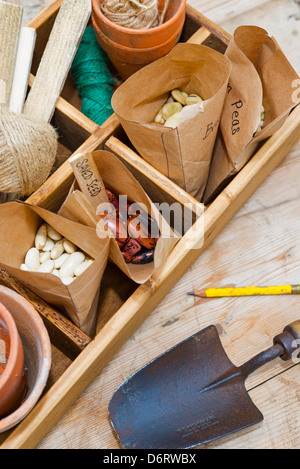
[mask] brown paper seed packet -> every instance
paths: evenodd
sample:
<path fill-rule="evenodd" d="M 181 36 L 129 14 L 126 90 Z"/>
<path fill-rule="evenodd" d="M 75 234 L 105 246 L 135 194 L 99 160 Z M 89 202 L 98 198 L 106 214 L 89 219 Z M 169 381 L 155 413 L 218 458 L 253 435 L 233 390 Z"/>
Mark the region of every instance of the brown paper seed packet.
<path fill-rule="evenodd" d="M 142 284 L 148 280 L 156 269 L 163 263 L 174 246 L 178 242 L 179 238 L 175 237 L 172 229 L 156 208 L 142 187 L 136 179 L 117 157 L 108 151 L 97 151 L 93 153 L 93 157 L 104 183 L 105 187 L 116 194 L 126 197 L 128 201 L 142 205 L 149 215 L 153 217 L 157 223 L 159 229 L 160 235 L 155 248 L 154 255 L 154 261 L 148 264 L 139 264 L 126 263 L 122 254 L 119 246 L 114 237 L 110 238 L 109 260 L 119 267 L 128 277 L 138 284 Z M 101 221 L 99 217 L 91 206 L 87 199 L 74 183 L 68 195 L 59 212 L 64 217 L 83 224 L 97 229 L 102 226 Z"/>
<path fill-rule="evenodd" d="M 295 92 L 295 84 L 299 77 L 287 59 L 274 38 L 269 36 L 264 29 L 254 26 L 242 26 L 236 29 L 225 53 L 232 63 L 232 71 L 230 77 L 220 124 L 220 130 L 217 138 L 212 160 L 212 164 L 203 201 L 206 203 L 219 193 L 235 174 L 243 168 L 262 142 L 271 136 L 282 126 L 289 114 L 299 101 Z M 260 125 L 262 110 L 264 119 L 262 129 Z"/>
<path fill-rule="evenodd" d="M 61 216 L 38 207 L 18 202 L 11 202 L 0 206 L 0 215 L 2 222 L 0 228 L 1 243 L 0 248 L 0 266 L 14 277 L 21 281 L 43 299 L 60 310 L 84 332 L 91 337 L 94 336 L 97 311 L 97 302 L 101 288 L 101 281 L 108 259 L 110 241 L 108 235 L 99 237 L 93 229 L 69 220 Z M 42 273 L 21 270 L 20 267 L 24 262 L 27 251 L 35 246 L 35 238 L 38 229 L 43 223 L 47 223 L 65 238 L 72 242 L 80 250 L 95 260 L 90 267 L 69 285 L 63 284 L 61 280 L 51 273 Z"/>
<path fill-rule="evenodd" d="M 112 98 L 112 106 L 133 146 L 146 161 L 198 200 L 201 200 L 206 184 L 213 150 L 231 69 L 231 65 L 228 58 L 210 48 L 198 45 L 181 43 L 177 45 L 170 54 L 145 67 L 133 75 L 117 89 Z M 172 128 L 153 124 L 155 116 L 166 102 L 174 89 L 178 89 L 189 94 L 197 94 L 203 99 L 202 103 L 184 107 L 180 114 L 180 122 L 177 128 Z"/>

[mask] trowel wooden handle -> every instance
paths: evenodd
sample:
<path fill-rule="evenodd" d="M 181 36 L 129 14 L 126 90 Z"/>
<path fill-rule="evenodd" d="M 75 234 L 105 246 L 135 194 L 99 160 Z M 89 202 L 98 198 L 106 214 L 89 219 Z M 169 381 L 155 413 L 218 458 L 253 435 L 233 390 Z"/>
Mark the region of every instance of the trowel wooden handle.
<path fill-rule="evenodd" d="M 89 151 L 85 153 L 76 154 L 69 158 L 69 163 L 71 164 L 73 172 L 81 190 L 88 200 L 96 212 L 98 205 L 105 203 L 109 203 L 109 202 L 104 183 L 96 165 L 92 155 Z"/>

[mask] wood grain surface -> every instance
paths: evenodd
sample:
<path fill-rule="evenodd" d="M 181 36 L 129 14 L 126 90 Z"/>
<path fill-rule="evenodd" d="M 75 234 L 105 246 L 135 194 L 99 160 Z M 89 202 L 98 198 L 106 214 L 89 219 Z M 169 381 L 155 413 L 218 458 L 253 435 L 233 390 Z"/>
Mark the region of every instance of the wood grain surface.
<path fill-rule="evenodd" d="M 300 187 L 299 182 L 300 160 L 300 141 L 280 165 L 250 199 L 207 250 L 200 257 L 124 346 L 38 446 L 39 449 L 112 449 L 120 447 L 109 421 L 107 413 L 107 405 L 114 391 L 127 377 L 154 358 L 194 333 L 211 324 L 217 325 L 222 342 L 231 359 L 237 366 L 271 345 L 273 336 L 280 332 L 286 324 L 300 318 L 299 298 L 295 296 L 210 299 L 198 299 L 185 295 L 189 291 L 211 287 L 261 285 L 278 285 L 284 283 L 299 283 L 300 273 Z M 300 371 L 299 364 L 278 360 L 250 376 L 247 387 L 253 400 L 265 417 L 264 422 L 252 428 L 205 446 L 209 449 L 296 449 L 300 448 L 300 414 L 299 405 Z M 190 0 L 189 3 L 231 33 L 239 24 L 256 24 L 263 27 L 276 38 L 298 73 L 300 73 L 300 10 L 292 0 L 247 1 L 241 0 Z"/>

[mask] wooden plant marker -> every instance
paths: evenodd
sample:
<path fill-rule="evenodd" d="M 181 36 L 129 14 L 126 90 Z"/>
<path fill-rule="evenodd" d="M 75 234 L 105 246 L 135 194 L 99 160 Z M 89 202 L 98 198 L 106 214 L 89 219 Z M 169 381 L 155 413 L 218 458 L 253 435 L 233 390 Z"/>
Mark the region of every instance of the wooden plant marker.
<path fill-rule="evenodd" d="M 27 91 L 32 61 L 36 38 L 36 31 L 34 28 L 24 27 L 21 29 L 18 49 L 11 92 L 9 106 L 9 111 L 19 114 L 23 112 L 25 98 Z"/>
<path fill-rule="evenodd" d="M 106 192 L 104 183 L 93 158 L 92 153 L 87 152 L 85 153 L 79 153 L 74 155 L 69 158 L 69 162 L 71 165 L 76 179 L 82 192 L 86 197 L 92 207 L 97 211 L 97 207 L 101 204 L 108 204 L 109 202 Z"/>
<path fill-rule="evenodd" d="M 79 44 L 91 14 L 91 0 L 64 0 L 61 6 L 53 27 L 36 75 L 35 79 L 24 107 L 24 114 L 40 122 L 50 122 L 54 112 L 56 104 L 64 85 Z"/>
<path fill-rule="evenodd" d="M 23 10 L 22 6 L 7 3 L 0 0 L 0 80 L 4 81 L 6 85 L 6 92 L 5 103 L 9 102 L 10 93 L 13 80 L 16 57 Z"/>

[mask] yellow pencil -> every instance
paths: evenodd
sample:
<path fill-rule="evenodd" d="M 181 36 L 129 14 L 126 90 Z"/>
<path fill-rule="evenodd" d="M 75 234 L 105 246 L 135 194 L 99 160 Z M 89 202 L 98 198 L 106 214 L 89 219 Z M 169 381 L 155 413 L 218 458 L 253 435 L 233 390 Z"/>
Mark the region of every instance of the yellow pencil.
<path fill-rule="evenodd" d="M 273 295 L 283 295 L 300 294 L 300 285 L 285 285 L 281 286 L 259 287 L 230 288 L 211 288 L 194 292 L 186 293 L 189 295 L 205 298 L 230 297 L 254 296 Z"/>

